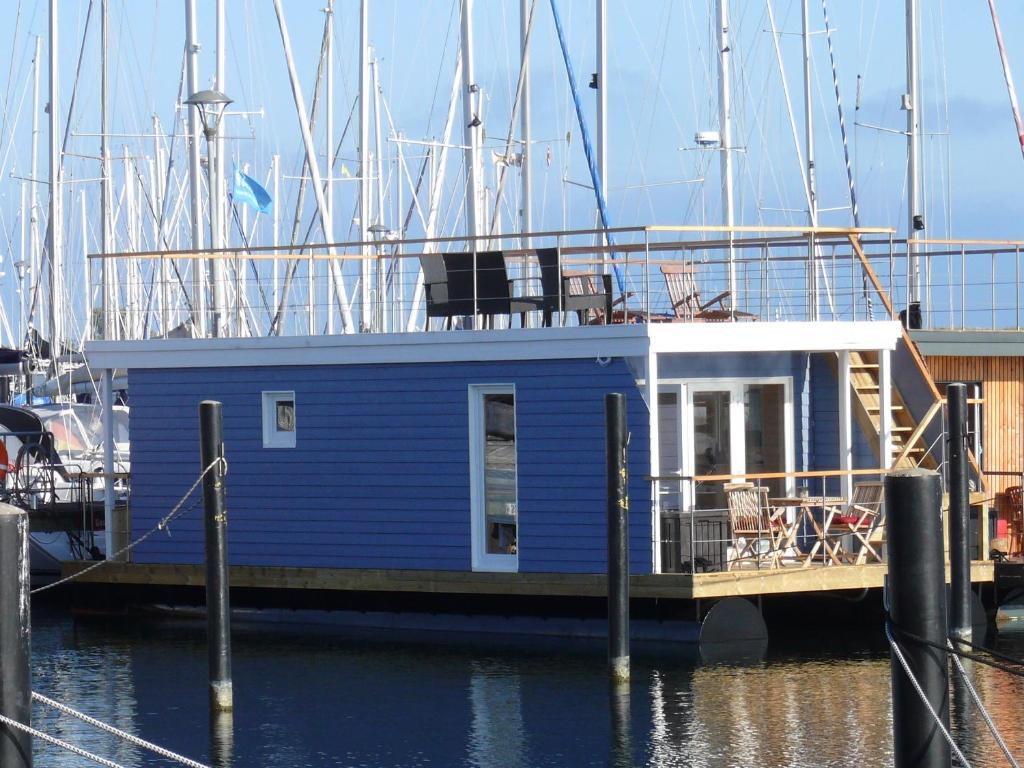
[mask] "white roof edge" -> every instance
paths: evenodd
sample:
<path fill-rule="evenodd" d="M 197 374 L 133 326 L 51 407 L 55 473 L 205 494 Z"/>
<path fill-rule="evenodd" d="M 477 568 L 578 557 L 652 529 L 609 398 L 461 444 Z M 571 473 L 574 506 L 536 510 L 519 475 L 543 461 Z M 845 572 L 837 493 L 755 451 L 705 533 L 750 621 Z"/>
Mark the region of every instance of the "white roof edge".
<path fill-rule="evenodd" d="M 651 347 L 656 353 L 689 352 L 781 352 L 790 351 L 817 352 L 851 350 L 894 350 L 902 333 L 901 324 L 895 321 L 824 321 L 820 322 L 747 322 L 725 323 L 664 323 L 650 325 Z"/>
<path fill-rule="evenodd" d="M 650 343 L 644 325 L 611 325 L 562 328 L 515 329 L 377 334 L 216 339 L 161 339 L 141 341 L 87 341 L 85 352 L 90 365 L 93 369 L 120 368 L 134 369 L 234 367 L 300 365 L 454 362 L 637 356 L 646 354 Z"/>
<path fill-rule="evenodd" d="M 650 351 L 661 353 L 819 351 L 895 349 L 902 330 L 898 322 L 825 322 L 666 323 L 555 328 L 425 332 L 411 333 L 217 339 L 163 339 L 140 341 L 87 341 L 86 355 L 92 369 L 194 368 L 491 361 L 645 356 Z"/>

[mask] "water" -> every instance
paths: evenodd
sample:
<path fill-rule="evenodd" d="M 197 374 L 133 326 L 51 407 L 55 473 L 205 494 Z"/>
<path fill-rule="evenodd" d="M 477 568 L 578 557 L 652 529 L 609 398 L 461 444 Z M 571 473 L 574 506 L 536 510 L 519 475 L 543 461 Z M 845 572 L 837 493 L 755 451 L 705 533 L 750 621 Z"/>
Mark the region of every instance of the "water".
<path fill-rule="evenodd" d="M 71 620 L 62 609 L 38 605 L 33 617 L 34 689 L 199 761 L 219 760 L 236 768 L 263 766 L 270 768 L 469 766 L 475 768 L 531 768 L 535 766 L 888 766 L 892 764 L 888 655 L 881 637 L 807 637 L 801 651 L 773 652 L 762 663 L 701 665 L 676 653 L 645 653 L 634 659 L 633 681 L 626 696 L 610 693 L 601 647 L 508 645 L 496 648 L 492 642 L 401 642 L 369 636 L 250 627 L 235 628 L 233 745 L 212 739 L 206 701 L 206 649 L 202 626 L 120 620 Z M 1016 755 L 1024 755 L 1023 679 L 976 664 L 970 669 L 980 693 Z M 81 723 L 37 706 L 34 725 L 127 766 L 166 766 L 175 764 L 140 752 Z M 965 701 L 953 700 L 956 734 L 974 765 L 1006 764 L 975 712 L 963 716 Z M 59 768 L 92 764 L 37 742 L 36 766 Z M 1006 634 L 996 639 L 996 648 L 1024 656 L 1024 634 Z"/>

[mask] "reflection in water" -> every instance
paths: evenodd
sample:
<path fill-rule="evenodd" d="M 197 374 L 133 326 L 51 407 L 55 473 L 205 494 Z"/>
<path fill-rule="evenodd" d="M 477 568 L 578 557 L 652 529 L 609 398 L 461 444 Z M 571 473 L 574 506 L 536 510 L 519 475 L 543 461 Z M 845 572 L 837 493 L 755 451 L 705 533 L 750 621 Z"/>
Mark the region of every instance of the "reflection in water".
<path fill-rule="evenodd" d="M 469 735 L 469 764 L 476 767 L 505 766 L 513 768 L 527 765 L 524 761 L 525 744 L 519 675 L 508 669 L 490 664 L 473 661 L 469 664 L 471 677 L 469 691 L 472 717 Z"/>
<path fill-rule="evenodd" d="M 393 636 L 347 636 L 235 628 L 233 649 L 236 704 L 232 731 L 208 720 L 205 639 L 202 626 L 87 622 L 75 626 L 62 614 L 36 610 L 33 641 L 34 688 L 129 731 L 209 764 L 279 768 L 453 766 L 488 768 L 606 766 L 656 768 L 739 766 L 823 767 L 892 765 L 889 666 L 887 652 L 875 633 L 837 648 L 835 638 L 822 638 L 813 650 L 745 664 L 694 665 L 684 654 L 649 657 L 633 654 L 631 685 L 609 690 L 604 649 L 566 650 L 563 646 L 494 648 L 492 641 L 458 645 L 422 638 L 397 644 Z M 1024 755 L 1024 723 L 1019 715 L 1024 681 L 988 667 L 971 665 L 968 672 L 1015 754 Z M 168 766 L 78 722 L 37 707 L 34 720 L 45 730 L 129 766 Z M 953 729 L 973 765 L 995 765 L 1004 762 L 976 709 L 960 693 L 953 694 Z M 35 764 L 49 768 L 78 768 L 80 759 L 37 743 Z M 998 649 L 1024 657 L 1024 636 L 1000 636 Z"/>
<path fill-rule="evenodd" d="M 232 768 L 232 758 L 234 750 L 234 731 L 233 712 L 211 711 L 209 719 L 210 733 L 210 760 L 211 768 Z"/>
<path fill-rule="evenodd" d="M 610 765 L 614 768 L 630 768 L 634 765 L 633 756 L 631 721 L 630 686 L 626 684 L 612 682 L 609 687 L 609 704 L 611 735 L 610 746 Z"/>

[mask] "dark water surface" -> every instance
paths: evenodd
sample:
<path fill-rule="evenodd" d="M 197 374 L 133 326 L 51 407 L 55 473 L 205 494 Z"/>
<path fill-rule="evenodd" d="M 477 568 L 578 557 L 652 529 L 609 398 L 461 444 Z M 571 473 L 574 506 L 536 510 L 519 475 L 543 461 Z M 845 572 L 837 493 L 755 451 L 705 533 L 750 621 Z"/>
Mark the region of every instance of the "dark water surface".
<path fill-rule="evenodd" d="M 71 620 L 62 609 L 39 605 L 33 615 L 33 673 L 35 690 L 197 760 L 244 768 L 459 766 L 510 768 L 541 766 L 891 766 L 890 667 L 884 641 L 879 635 L 806 637 L 800 650 L 770 648 L 766 661 L 746 664 L 699 664 L 681 653 L 636 653 L 629 694 L 612 695 L 606 680 L 603 651 L 599 646 L 579 646 L 423 641 L 249 626 L 235 628 L 233 745 L 211 740 L 206 693 L 206 651 L 203 626 L 120 620 Z M 968 665 L 975 684 L 1017 757 L 1024 755 L 1024 680 L 990 668 Z M 142 753 L 79 722 L 37 706 L 33 716 L 36 727 L 128 766 L 166 766 L 174 763 Z M 1006 764 L 977 714 L 958 694 L 953 705 L 956 734 L 974 765 Z M 37 742 L 36 767 L 47 768 L 93 765 L 77 757 Z M 1024 633 L 1002 633 L 993 643 L 1000 650 L 1024 657 Z"/>

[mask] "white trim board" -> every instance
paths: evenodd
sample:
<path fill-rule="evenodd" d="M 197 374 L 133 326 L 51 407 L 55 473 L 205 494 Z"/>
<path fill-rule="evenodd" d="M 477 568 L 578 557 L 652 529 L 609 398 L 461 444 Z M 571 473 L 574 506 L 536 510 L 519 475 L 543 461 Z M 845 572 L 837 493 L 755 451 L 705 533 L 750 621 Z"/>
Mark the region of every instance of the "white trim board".
<path fill-rule="evenodd" d="M 650 352 L 662 353 L 874 350 L 895 349 L 901 331 L 899 323 L 889 322 L 669 323 L 551 328 L 451 331 L 410 333 L 220 339 L 162 339 L 142 341 L 93 341 L 86 343 L 86 355 L 92 369 L 124 368 L 128 369 L 244 367 L 566 359 L 609 357 L 646 357 Z"/>

